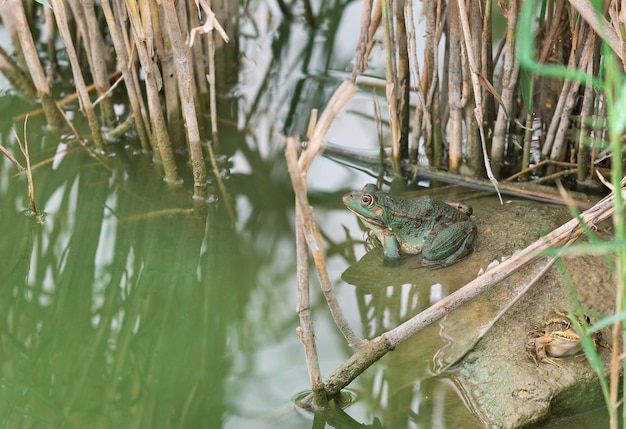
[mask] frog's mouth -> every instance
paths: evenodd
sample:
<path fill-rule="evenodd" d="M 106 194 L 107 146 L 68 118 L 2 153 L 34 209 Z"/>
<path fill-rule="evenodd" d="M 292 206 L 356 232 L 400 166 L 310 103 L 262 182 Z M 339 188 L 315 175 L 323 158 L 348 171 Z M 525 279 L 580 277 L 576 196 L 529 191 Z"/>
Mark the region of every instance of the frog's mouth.
<path fill-rule="evenodd" d="M 347 208 L 355 214 L 356 214 L 359 219 L 369 227 L 372 228 L 379 228 L 383 229 L 386 228 L 386 224 L 384 222 L 381 217 L 376 217 L 366 216 L 356 211 L 349 207 Z"/>

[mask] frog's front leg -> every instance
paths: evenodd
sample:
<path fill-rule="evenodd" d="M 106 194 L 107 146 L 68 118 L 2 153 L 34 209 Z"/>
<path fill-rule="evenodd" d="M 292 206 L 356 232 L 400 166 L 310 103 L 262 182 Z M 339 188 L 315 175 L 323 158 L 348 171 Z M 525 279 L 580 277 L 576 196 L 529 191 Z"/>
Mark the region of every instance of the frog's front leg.
<path fill-rule="evenodd" d="M 422 265 L 427 266 L 444 266 L 452 264 L 458 261 L 472 252 L 472 244 L 475 238 L 477 230 L 475 224 L 469 221 L 455 223 L 446 227 L 434 228 L 422 250 L 423 258 Z"/>
<path fill-rule="evenodd" d="M 401 259 L 401 255 L 400 250 L 401 246 L 396 236 L 391 229 L 385 229 L 380 233 L 379 238 L 383 247 L 383 251 L 385 259 L 395 263 Z"/>
<path fill-rule="evenodd" d="M 553 340 L 550 336 L 541 336 L 536 338 L 532 342 L 534 347 L 535 347 L 533 359 L 535 363 L 540 362 L 553 365 L 560 367 L 561 365 L 554 360 L 548 356 L 546 348 Z"/>

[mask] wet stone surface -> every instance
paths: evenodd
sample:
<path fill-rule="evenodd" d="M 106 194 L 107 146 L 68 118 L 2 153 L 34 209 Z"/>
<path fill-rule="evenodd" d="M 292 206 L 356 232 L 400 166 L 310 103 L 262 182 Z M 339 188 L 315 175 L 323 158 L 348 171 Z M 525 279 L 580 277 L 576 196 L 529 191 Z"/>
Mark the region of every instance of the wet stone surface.
<path fill-rule="evenodd" d="M 556 264 L 488 331 L 484 338 L 471 348 L 471 344 L 478 330 L 510 300 L 516 295 L 519 289 L 533 278 L 544 262 L 537 262 L 513 275 L 482 295 L 450 314 L 445 321 L 442 334 L 451 341 L 447 349 L 438 355 L 439 365 L 443 367 L 464 355 L 467 350 L 472 349 L 449 373 L 468 398 L 474 411 L 490 426 L 503 427 L 522 427 L 553 417 L 572 415 L 604 405 L 597 376 L 583 355 L 556 359 L 560 366 L 533 363 L 525 353 L 526 333 L 534 326 L 543 322 L 551 310 L 572 310 L 571 290 Z M 512 203 L 509 207 L 494 206 L 488 202 L 476 209 L 479 224 L 480 246 L 476 251 L 479 260 L 482 252 L 500 248 L 503 256 L 525 247 L 537 238 L 536 231 L 548 232 L 572 218 L 567 208 L 529 202 Z M 563 259 L 583 309 L 607 315 L 613 307 L 614 284 L 609 266 L 602 257 L 567 257 Z M 609 350 L 600 349 L 600 355 L 608 373 Z M 600 224 L 598 233 L 604 240 L 610 237 L 606 224 Z M 605 329 L 604 338 L 610 340 L 610 333 Z"/>

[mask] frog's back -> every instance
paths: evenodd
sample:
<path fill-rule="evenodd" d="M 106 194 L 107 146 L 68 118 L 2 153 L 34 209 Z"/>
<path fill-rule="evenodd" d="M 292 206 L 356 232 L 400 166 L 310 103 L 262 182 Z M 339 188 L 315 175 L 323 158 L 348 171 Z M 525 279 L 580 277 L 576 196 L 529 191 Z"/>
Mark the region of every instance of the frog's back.
<path fill-rule="evenodd" d="M 406 213 L 410 218 L 425 220 L 438 220 L 442 218 L 446 218 L 452 221 L 460 221 L 469 220 L 469 217 L 466 212 L 462 211 L 443 201 L 429 196 L 423 196 L 418 198 L 404 201 L 412 203 L 406 206 Z M 469 211 L 471 214 L 471 207 L 466 205 Z"/>

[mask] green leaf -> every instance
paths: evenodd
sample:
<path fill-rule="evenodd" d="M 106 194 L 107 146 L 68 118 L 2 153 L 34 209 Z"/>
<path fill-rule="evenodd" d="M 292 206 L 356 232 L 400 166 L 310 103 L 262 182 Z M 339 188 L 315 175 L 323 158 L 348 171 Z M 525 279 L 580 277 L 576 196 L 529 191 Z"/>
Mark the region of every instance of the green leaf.
<path fill-rule="evenodd" d="M 51 9 L 53 8 L 47 0 L 34 0 L 38 3 L 42 4 L 42 5 Z"/>
<path fill-rule="evenodd" d="M 532 114 L 533 110 L 533 81 L 534 75 L 531 70 L 525 68 L 520 70 L 520 86 L 521 94 L 527 113 Z"/>

